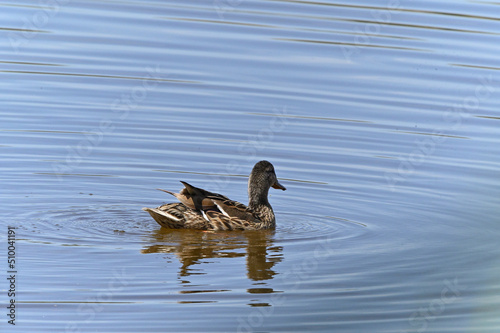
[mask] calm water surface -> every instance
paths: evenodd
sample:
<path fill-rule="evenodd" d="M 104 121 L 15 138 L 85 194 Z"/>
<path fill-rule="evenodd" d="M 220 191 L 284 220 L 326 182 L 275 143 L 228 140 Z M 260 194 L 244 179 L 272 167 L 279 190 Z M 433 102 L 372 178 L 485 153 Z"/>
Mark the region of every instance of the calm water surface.
<path fill-rule="evenodd" d="M 500 175 L 500 58 L 500 6 L 496 1 L 228 1 L 55 1 L 51 3 L 12 0 L 0 4 L 1 143 L 2 258 L 6 256 L 7 225 L 16 227 L 16 326 L 7 323 L 7 263 L 2 259 L 2 332 L 497 332 L 500 328 L 499 237 Z M 141 207 L 154 207 L 173 199 L 154 188 L 180 189 L 179 179 L 246 203 L 246 178 L 256 160 L 271 160 L 287 192 L 271 191 L 270 201 L 278 218 L 275 232 L 208 232 L 161 229 Z"/>

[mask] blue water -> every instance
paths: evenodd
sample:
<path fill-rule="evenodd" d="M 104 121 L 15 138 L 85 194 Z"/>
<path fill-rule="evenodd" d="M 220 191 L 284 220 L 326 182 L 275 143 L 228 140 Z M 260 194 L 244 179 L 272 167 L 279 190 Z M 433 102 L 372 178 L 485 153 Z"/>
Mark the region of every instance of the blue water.
<path fill-rule="evenodd" d="M 500 168 L 500 82 L 498 2 L 486 1 L 301 2 L 297 1 L 59 1 L 50 4 L 15 1 L 1 4 L 0 44 L 1 160 L 2 242 L 7 245 L 7 226 L 16 227 L 16 297 L 9 297 L 6 278 L 2 284 L 2 332 L 495 332 L 500 328 L 499 246 Z M 155 188 L 180 189 L 179 179 L 246 203 L 247 176 L 255 163 L 263 158 L 271 161 L 286 192 L 270 190 L 270 201 L 278 218 L 275 232 L 209 232 L 163 229 L 141 209 L 176 200 Z M 16 306 L 15 326 L 9 323 L 7 304 L 14 298 Z M 8 276 L 6 260 L 1 259 L 3 276 Z"/>

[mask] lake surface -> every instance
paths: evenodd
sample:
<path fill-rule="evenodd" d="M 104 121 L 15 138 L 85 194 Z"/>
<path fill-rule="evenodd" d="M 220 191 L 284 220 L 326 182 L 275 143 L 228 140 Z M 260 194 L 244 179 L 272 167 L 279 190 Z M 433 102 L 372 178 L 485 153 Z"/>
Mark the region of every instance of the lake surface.
<path fill-rule="evenodd" d="M 2 261 L 1 332 L 498 332 L 500 328 L 500 130 L 500 7 L 497 1 L 278 1 L 225 0 L 203 1 L 73 1 L 33 2 L 12 0 L 0 4 L 1 143 Z M 277 217 L 277 230 L 258 232 L 211 232 L 161 229 L 141 207 L 154 207 L 176 199 L 154 189 L 179 190 L 182 180 L 246 203 L 246 179 L 256 161 L 269 159 L 286 191 L 270 191 L 270 200 Z M 15 268 L 7 267 L 8 226 L 15 227 Z M 15 270 L 15 298 L 8 295 L 9 271 Z M 9 323 L 7 304 L 15 299 L 15 326 Z"/>

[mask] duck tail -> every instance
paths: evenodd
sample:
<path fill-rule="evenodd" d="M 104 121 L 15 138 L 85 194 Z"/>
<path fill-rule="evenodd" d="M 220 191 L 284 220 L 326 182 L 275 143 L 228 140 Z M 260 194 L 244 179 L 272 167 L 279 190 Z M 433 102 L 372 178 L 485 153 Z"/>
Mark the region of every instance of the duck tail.
<path fill-rule="evenodd" d="M 176 193 L 166 190 L 158 188 L 157 189 L 157 190 L 165 192 L 174 196 L 175 197 L 177 197 L 177 193 Z"/>

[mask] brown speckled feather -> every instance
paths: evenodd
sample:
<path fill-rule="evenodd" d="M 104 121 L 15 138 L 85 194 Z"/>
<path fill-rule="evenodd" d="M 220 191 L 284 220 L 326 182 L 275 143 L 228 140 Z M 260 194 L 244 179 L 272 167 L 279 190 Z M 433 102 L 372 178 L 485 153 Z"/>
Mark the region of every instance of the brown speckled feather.
<path fill-rule="evenodd" d="M 243 204 L 239 202 L 227 199 L 223 199 L 218 197 L 210 197 L 220 212 L 221 212 L 226 216 L 231 217 L 235 217 L 241 219 L 250 221 L 254 220 L 258 218 L 250 208 Z"/>
<path fill-rule="evenodd" d="M 158 224 L 166 228 L 177 229 L 196 229 L 207 230 L 211 228 L 209 223 L 202 215 L 202 214 L 188 207 L 181 203 L 168 203 L 170 204 L 165 204 L 157 208 L 143 208 L 143 210 L 148 212 Z"/>

